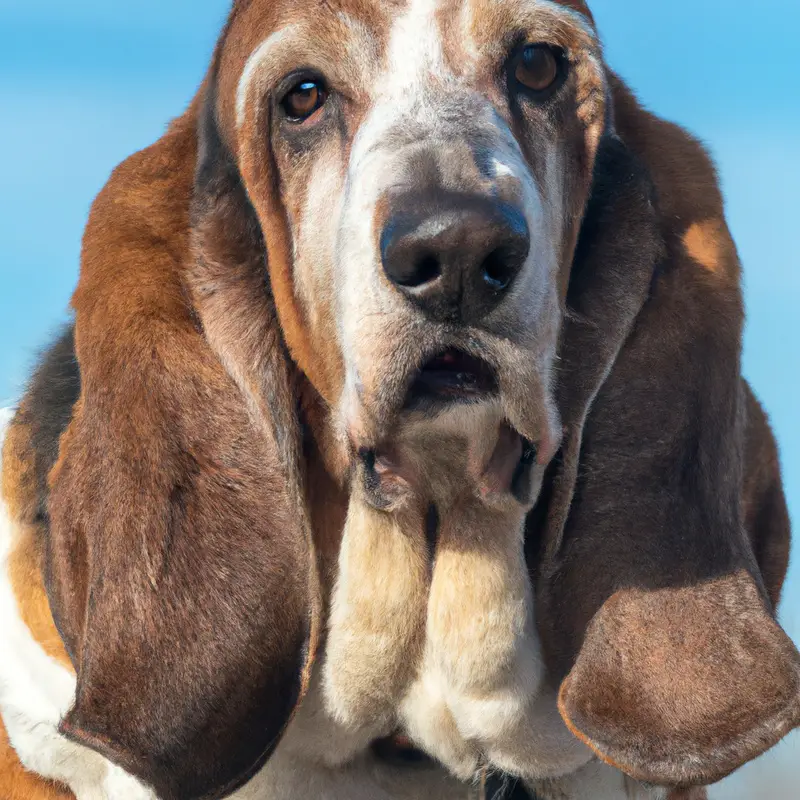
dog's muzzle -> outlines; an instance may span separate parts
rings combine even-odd
[[[434,196],[415,194],[402,197],[393,205],[380,237],[380,252],[384,270],[392,285],[433,321],[472,324],[479,322],[497,306],[509,290],[524,264],[530,248],[530,232],[521,210],[496,198],[460,193],[442,193]]]

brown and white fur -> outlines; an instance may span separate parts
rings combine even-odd
[[[160,143],[122,164],[95,205],[86,235],[72,349],[80,369],[80,394],[54,439],[55,456],[37,479],[36,402],[24,398],[4,448],[3,558],[0,710],[12,746],[25,769],[68,788],[79,800],[316,797],[338,800],[484,797],[486,775],[512,775],[542,798],[609,800],[654,797],[712,782],[772,745],[800,721],[800,659],[772,617],[783,578],[788,535],[771,437],[741,382],[739,269],[710,164],[693,139],[644,113],[606,66],[591,14],[581,0],[429,0],[298,3],[239,0],[235,5],[199,95]],[[432,318],[388,280],[381,237],[403,212],[444,198],[512,209],[530,242],[510,289],[480,318]],[[647,539],[626,523],[598,543],[590,526],[574,527],[593,493],[577,491],[578,461],[604,440],[596,420],[618,417],[621,384],[639,393],[638,413],[595,462],[600,478],[625,464],[619,487],[650,454],[660,476],[662,437],[648,450],[632,433],[663,409],[678,416],[694,402],[708,427],[676,426],[669,470],[687,480],[663,514],[660,477],[628,488],[653,503]],[[487,366],[497,386],[467,403],[419,408],[406,402],[421,372],[440,354],[456,351]],[[522,43],[544,43],[564,54],[565,79],[545,102],[515,95],[508,68]],[[757,508],[770,491],[776,513],[755,533],[737,518],[742,489],[736,443],[748,435],[763,444],[756,478],[746,484]],[[329,100],[300,124],[281,114],[281,98],[298,68],[325,77]],[[401,768],[381,757],[374,744],[400,730],[432,759]],[[730,632],[710,655],[685,647],[703,616]],[[731,719],[708,684],[730,675],[749,714]],[[673,380],[659,360],[673,344],[697,373],[698,387]],[[667,731],[642,725],[638,696],[673,713]],[[31,591],[55,649],[42,648],[20,594]],[[576,552],[601,568],[606,544],[623,555],[582,585]],[[677,682],[646,649],[651,639],[688,668]],[[703,459],[713,433],[714,467],[695,475],[681,446]],[[772,686],[747,678],[755,658],[771,666]],[[647,344],[657,313],[670,331],[662,347]],[[603,531],[622,487],[592,515]],[[639,361],[642,348],[653,355],[652,383]],[[670,516],[679,498],[689,534]],[[684,343],[699,339],[706,349],[689,357]],[[671,730],[681,747],[663,755]]]
[[[68,740],[59,731],[59,723],[75,700],[75,670],[35,638],[19,607],[19,580],[13,577],[14,548],[20,548],[20,532],[16,530],[4,504],[0,504],[0,645],[5,655],[0,662],[0,705],[2,721],[14,749],[0,764],[0,784],[3,800],[123,800],[157,800],[154,792],[95,751]],[[392,732],[393,720],[355,732],[341,725],[325,708],[318,674],[276,752],[265,767],[248,784],[230,796],[239,800],[279,800],[298,797],[318,797],[333,800],[415,800],[429,796],[442,800],[478,800],[485,796],[474,762],[461,770],[463,782],[432,762],[395,766],[377,758],[370,746],[375,736]],[[648,791],[612,768],[594,761],[572,775],[540,784],[541,798],[590,798],[600,800],[661,797],[661,792]],[[404,715],[418,724],[441,724],[434,712],[440,697],[426,698],[425,671],[405,697],[405,704],[426,703],[415,716],[413,708]],[[556,760],[562,756],[552,750],[556,742],[520,733],[533,758]],[[427,737],[420,731],[419,743],[446,748],[453,738],[433,730]],[[0,411],[0,447],[14,411]],[[544,719],[556,709],[553,698],[546,698],[539,718]],[[556,744],[575,749],[578,742],[558,740]],[[545,724],[560,730],[563,726],[559,718]],[[575,759],[577,765],[588,760],[586,756]],[[18,757],[23,769],[18,771],[14,760]]]

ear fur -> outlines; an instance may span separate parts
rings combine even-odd
[[[743,315],[737,255],[726,226],[714,169],[700,146],[683,131],[644,112],[621,83],[613,79],[617,140],[606,137],[599,152],[595,188],[578,248],[562,349],[563,369],[559,395],[567,432],[561,458],[553,467],[551,490],[532,521],[531,551],[536,550],[536,586],[540,633],[551,674],[562,679],[559,707],[568,726],[602,758],[642,781],[682,788],[714,782],[774,744],[800,722],[800,657],[773,617],[769,598],[777,599],[786,563],[788,528],[770,430],[743,390],[740,375],[740,341]],[[746,453],[762,460],[762,466],[745,465]],[[641,201],[649,181],[654,204]]]
[[[96,749],[150,785],[163,800],[224,797],[251,777],[272,752],[302,692],[317,642],[318,595],[314,556],[301,495],[298,430],[290,376],[269,292],[259,227],[202,106],[202,95],[157,144],[123,162],[94,203],[84,241],[81,278],[74,300],[81,392],[51,476],[48,591],[55,618],[78,674],[75,704],[61,725],[66,736]],[[197,177],[199,119],[201,147]]]
[[[746,428],[744,457],[745,467],[743,498],[743,519],[773,609],[777,608],[788,566],[790,549],[790,519],[783,489],[777,448],[767,417],[748,384],[742,380],[741,393]]]

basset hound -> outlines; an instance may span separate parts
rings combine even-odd
[[[646,112],[605,62],[593,17],[583,0],[236,0],[204,81],[188,109],[157,143],[120,164],[94,203],[86,229],[73,325],[43,357],[17,410],[4,424],[0,534],[0,795],[5,800],[184,800],[207,799],[444,800],[517,796],[597,800],[702,798],[707,787],[772,746],[800,723],[800,656],[774,619],[788,560],[789,526],[773,434],[740,372],[742,301],[739,265],[713,167],[701,146],[685,131]]]

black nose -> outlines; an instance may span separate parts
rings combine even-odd
[[[454,195],[446,199],[434,202],[407,197],[392,211],[381,235],[380,244],[384,270],[392,283],[431,318],[440,321],[476,322],[493,310],[507,292],[524,264],[530,248],[529,229],[521,211],[510,205],[491,198],[468,195]]]

